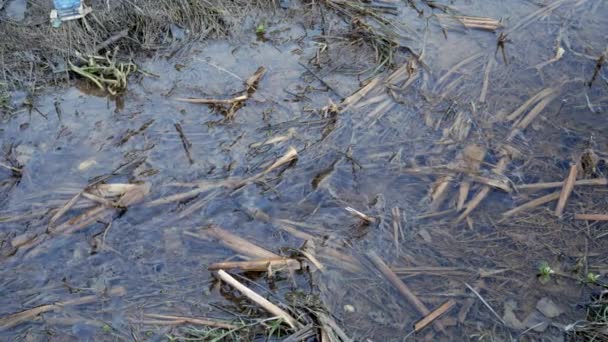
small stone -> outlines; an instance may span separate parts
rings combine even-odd
[[[78,165],[78,170],[80,171],[84,171],[97,164],[98,163],[94,160],[90,159],[82,162]]]
[[[545,297],[541,299],[537,303],[536,307],[543,315],[549,318],[553,318],[558,316],[564,313],[564,310],[561,308],[554,302],[549,298]]]
[[[347,304],[343,306],[344,310],[344,311],[350,313],[354,313],[355,311],[355,310],[354,306]]]
[[[27,0],[11,0],[6,6],[5,10],[5,14],[9,19],[13,21],[20,22],[24,20],[27,7]]]
[[[16,159],[19,164],[19,165],[23,166],[27,164],[31,158],[35,151],[34,147],[26,145],[20,145],[15,148]]]
[[[418,233],[423,239],[425,242],[430,243],[432,242],[432,239],[430,233],[425,229],[421,229]]]
[[[517,330],[521,330],[525,329],[525,325],[518,319],[514,312],[517,307],[517,303],[512,300],[508,300],[504,305],[504,309],[503,320],[506,326],[513,329]]]

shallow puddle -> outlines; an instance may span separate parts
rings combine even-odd
[[[522,184],[564,181],[572,163],[580,165],[577,179],[604,179],[608,154],[608,126],[605,116],[607,81],[603,67],[589,86],[599,56],[605,51],[608,6],[602,1],[557,1],[543,5],[525,1],[447,1],[453,14],[503,19],[497,33],[468,27],[437,9],[427,22],[403,3],[390,19],[415,39],[409,46],[422,60],[403,53],[396,57],[393,69],[374,74],[352,75],[347,72],[374,64],[369,50],[334,39],[350,26],[329,14],[324,25],[295,9],[279,11],[266,22],[266,39],[260,41],[251,30],[235,42],[207,42],[137,60],[142,73],[131,77],[127,94],[118,98],[104,97],[83,80],[66,89],[48,89],[34,98],[32,111],[25,106],[0,125],[0,138],[8,161],[17,160],[21,175],[0,167],[1,195],[0,317],[46,304],[59,303],[94,294],[99,297],[83,305],[62,305],[0,332],[4,340],[163,340],[179,334],[176,327],[145,323],[146,313],[235,319],[235,311],[245,315],[242,300],[219,285],[207,267],[214,262],[238,259],[239,254],[209,233],[209,226],[220,228],[277,254],[289,257],[310,239],[324,271],[281,273],[272,281],[263,275],[245,274],[285,302],[299,290],[320,297],[324,306],[354,341],[450,340],[565,339],[565,326],[586,316],[582,304],[598,289],[585,282],[589,273],[600,275],[600,284],[606,275],[605,223],[574,219],[574,214],[607,213],[606,185],[575,186],[561,218],[554,216],[561,185],[548,189],[524,188]],[[377,254],[430,312],[452,299],[454,306],[432,325],[411,336],[414,324],[427,315],[392,285],[371,254]],[[151,190],[127,209],[106,207],[94,194],[97,184],[147,184]],[[220,111],[207,105],[187,103],[178,98],[208,98],[228,100],[244,93],[246,80],[263,66],[265,73],[242,107]],[[97,205],[105,212],[74,230],[75,218]],[[556,191],[558,195],[544,204],[505,215],[511,209]],[[297,151],[297,159],[272,167],[292,147]],[[76,202],[52,224],[53,217],[77,195]],[[539,266],[544,263],[554,272],[540,280]],[[500,32],[506,33],[503,50],[497,43]]]

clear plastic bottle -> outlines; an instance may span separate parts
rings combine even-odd
[[[79,10],[81,6],[81,0],[53,0],[55,8],[56,9],[58,18],[64,18],[74,16],[79,14]]]

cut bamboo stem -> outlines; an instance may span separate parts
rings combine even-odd
[[[573,163],[570,167],[570,170],[568,176],[564,182],[564,186],[562,188],[558,202],[555,211],[555,216],[561,217],[565,208],[567,201],[571,194],[574,187],[574,184],[576,180],[578,169],[577,165]]]
[[[293,329],[297,329],[301,326],[298,321],[289,314],[277,306],[242,284],[223,270],[219,270],[218,275],[222,281],[227,283],[239,291],[248,298],[261,307],[272,314],[282,319]]]

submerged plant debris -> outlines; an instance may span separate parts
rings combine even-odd
[[[440,340],[600,341],[608,339],[608,255],[604,247],[608,234],[608,122],[605,118],[608,96],[607,57],[608,3],[599,0],[433,1],[294,0],[282,1],[91,1],[92,13],[53,29],[48,18],[52,2],[33,0],[18,21],[0,4],[0,145],[0,339],[4,340],[187,341],[377,341]]]

